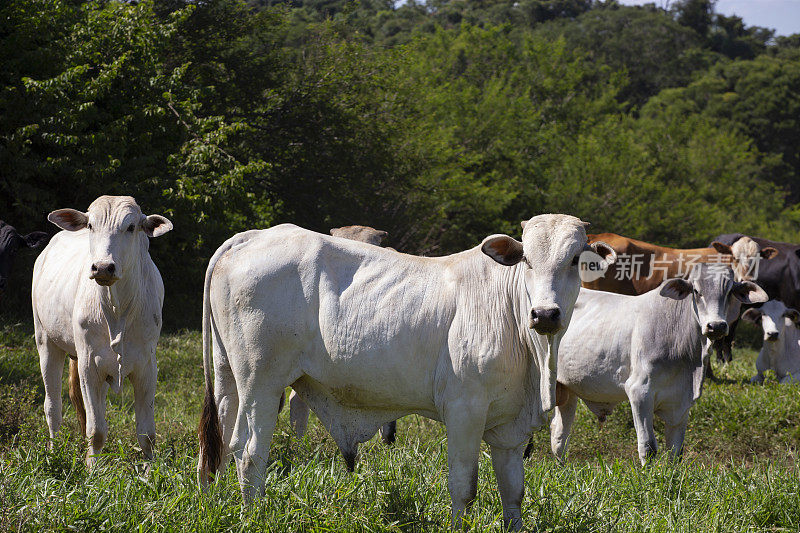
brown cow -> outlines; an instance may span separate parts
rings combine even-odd
[[[757,246],[732,250],[730,246],[716,241],[708,248],[680,249],[659,246],[611,233],[588,234],[589,243],[602,241],[610,245],[617,254],[618,260],[598,280],[582,282],[585,288],[630,295],[640,295],[656,288],[667,278],[685,277],[693,264],[702,263],[718,263],[730,265],[737,274],[737,281],[750,281],[752,277],[748,270],[755,260],[755,256],[765,259],[771,259],[778,251],[771,249],[759,250]]]

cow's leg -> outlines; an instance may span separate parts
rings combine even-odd
[[[108,431],[106,419],[106,400],[109,384],[105,379],[101,379],[96,368],[90,368],[88,361],[90,357],[86,355],[78,359],[78,367],[82,394],[86,411],[87,436],[89,443],[86,459],[87,466],[91,469],[97,461],[97,457],[102,451]]]
[[[396,430],[397,420],[386,423],[382,426],[379,431],[381,439],[384,443],[388,445],[392,445],[395,441],[396,437]]]
[[[452,523],[454,529],[461,527],[463,517],[476,497],[477,491],[478,472],[480,445],[485,428],[486,406],[482,405],[467,405],[455,402],[447,407],[445,421],[447,434],[449,474],[448,479],[448,486],[452,502]]]
[[[51,440],[48,445],[52,448],[52,442],[62,425],[62,378],[66,353],[49,340],[37,338],[37,346],[39,354],[41,372],[44,384],[45,391],[44,410]]]
[[[683,445],[688,422],[688,408],[682,416],[677,416],[665,418],[665,445],[669,450],[671,460],[676,461],[681,458],[683,450]]]
[[[215,397],[218,408],[218,414],[221,428],[223,445],[222,455],[222,459],[217,471],[217,476],[221,476],[227,467],[231,450],[231,446],[236,420],[239,403],[239,398],[235,380],[230,366],[225,360],[225,364],[219,366],[215,371]]]
[[[653,426],[654,410],[654,400],[649,379],[645,377],[644,379],[626,382],[626,392],[630,401],[634,424],[636,430],[639,456],[643,465],[657,453],[657,443]]]
[[[290,418],[291,426],[298,438],[302,438],[305,434],[310,413],[310,410],[308,406],[293,389],[289,397],[290,413]]]
[[[154,398],[155,400],[157,368],[154,357],[144,372],[128,375],[133,385],[134,399],[134,406],[136,421],[137,439],[146,460],[153,460],[153,447],[155,439]]]
[[[237,463],[241,491],[244,502],[248,504],[264,492],[271,440],[277,421],[281,398],[284,393],[285,384],[274,385],[256,376],[240,390],[240,402],[237,417],[237,425],[240,430],[246,425],[246,438]]]
[[[760,351],[756,361],[756,366],[757,374],[753,376],[749,381],[753,384],[762,384],[764,381],[764,372],[769,369],[769,362],[763,350]]]
[[[517,531],[522,530],[521,507],[524,494],[524,476],[523,459],[524,445],[511,449],[502,449],[495,447],[491,447],[492,464],[497,480],[503,508],[503,517],[505,528]]]
[[[738,319],[729,324],[729,333],[724,337],[723,342],[723,358],[724,362],[732,362],[732,344],[735,336],[736,330],[738,326],[739,321]]]
[[[72,404],[76,412],[81,435],[85,440],[86,434],[86,412],[81,391],[77,359],[71,357],[69,363],[69,396]]]
[[[567,448],[572,425],[574,421],[576,411],[578,396],[567,388],[562,386],[564,397],[562,402],[556,406],[554,416],[551,425],[551,450],[560,463],[563,461]]]

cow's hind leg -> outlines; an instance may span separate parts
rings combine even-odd
[[[395,443],[396,437],[396,432],[397,420],[386,423],[379,429],[381,440],[387,445],[391,445]]]
[[[495,447],[491,447],[492,466],[495,472],[503,508],[503,517],[505,528],[517,531],[522,529],[521,506],[524,494],[524,474],[523,459],[524,445],[513,449],[502,449]]]
[[[230,460],[231,447],[239,403],[239,397],[234,376],[226,358],[223,364],[216,366],[214,382],[215,400],[218,407],[218,413],[221,429],[223,446],[220,464],[217,471],[217,476],[222,476]]]
[[[40,367],[45,389],[44,410],[51,441],[48,446],[52,446],[52,442],[61,427],[62,421],[62,378],[66,353],[49,340],[36,338],[40,361]]]
[[[76,358],[70,357],[69,364],[69,397],[77,416],[79,428],[82,437],[86,438],[86,412],[81,391],[77,360]]]
[[[291,426],[298,438],[302,438],[305,434],[307,427],[310,411],[308,406],[293,389],[289,397],[290,413],[290,418]]]
[[[129,378],[133,384],[137,439],[146,460],[153,459],[153,448],[155,441],[155,430],[154,403],[156,388],[156,379],[157,371],[154,357],[148,369],[141,374],[131,374]]]
[[[270,446],[278,415],[281,398],[284,392],[285,383],[274,384],[262,379],[253,379],[244,387],[240,388],[240,401],[237,415],[236,430],[244,438],[242,450],[233,450],[237,458],[237,467],[243,500],[247,504],[263,494],[269,457]]]

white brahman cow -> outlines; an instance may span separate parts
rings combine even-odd
[[[263,491],[270,445],[283,389],[290,384],[317,415],[337,443],[349,468],[353,468],[357,444],[371,438],[382,424],[413,412],[445,423],[448,443],[449,482],[454,527],[476,495],[481,439],[490,445],[506,523],[519,530],[524,486],[522,453],[531,430],[547,422],[546,411],[554,407],[558,343],[568,324],[579,288],[578,257],[588,246],[583,221],[568,215],[539,215],[524,223],[522,243],[504,235],[491,235],[478,247],[450,256],[434,258],[410,256],[363,243],[326,236],[287,224],[264,230],[240,233],[223,244],[210,261],[205,280],[203,329],[206,396],[200,424],[199,482],[204,485],[230,452],[235,456],[242,495],[247,503]],[[613,251],[599,242],[594,249],[613,258]],[[213,344],[214,383],[211,373]]]
[[[737,282],[729,266],[718,264],[697,264],[686,279],[668,279],[656,290],[637,296],[622,295],[581,288],[569,328],[561,342],[558,363],[558,404],[551,425],[551,448],[557,458],[564,459],[579,397],[602,422],[621,401],[630,401],[637,436],[639,456],[643,464],[658,451],[652,420],[655,414],[664,420],[666,444],[674,459],[680,456],[688,420],[689,409],[700,396],[703,378],[703,359],[707,359],[711,341],[727,335],[730,309],[742,303],[756,303],[767,301],[767,294],[753,282]]]
[[[764,331],[763,344],[756,362],[757,374],[751,378],[751,383],[764,383],[764,372],[769,369],[773,370],[779,382],[783,384],[800,381],[800,332],[797,327],[800,322],[800,312],[794,309],[786,307],[784,303],[778,300],[770,300],[758,308],[751,308],[744,312],[741,318],[760,325]]]
[[[384,238],[388,235],[386,231],[378,230],[368,226],[355,225],[330,229],[330,235],[336,237],[363,242],[377,246],[380,246]],[[306,431],[310,411],[307,405],[293,389],[289,397],[290,411],[290,423],[297,437],[303,437]],[[381,439],[385,444],[390,445],[394,443],[396,436],[396,421],[392,421],[382,425],[379,431]]]
[[[62,423],[61,386],[65,357],[70,354],[70,397],[76,410],[83,433],[90,438],[86,462],[91,468],[102,449],[107,433],[105,406],[108,389],[120,393],[123,379],[127,376],[133,385],[138,442],[146,458],[151,458],[153,441],[155,437],[154,402],[156,383],[156,347],[162,323],[163,283],[160,275],[148,252],[150,237],[158,237],[172,229],[172,222],[159,215],[144,216],[133,198],[126,196],[101,196],[93,202],[86,213],[71,209],[59,209],[49,214],[48,220],[65,230],[55,235],[36,261],[33,275],[32,296],[35,336],[45,388],[44,406],[50,437],[54,438]]]

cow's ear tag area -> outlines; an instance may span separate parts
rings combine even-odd
[[[142,219],[142,228],[149,237],[158,237],[173,229],[173,224],[166,218],[160,215],[150,215]]]
[[[669,298],[676,300],[682,300],[692,293],[692,284],[682,279],[674,278],[666,281],[662,286],[660,290],[660,295]]]
[[[522,243],[506,235],[493,235],[485,238],[481,246],[481,251],[492,259],[501,264],[507,266],[512,266],[520,262],[523,258],[523,248]]]
[[[746,281],[742,282],[736,282],[732,290],[732,294],[743,303],[748,304],[762,303],[767,302],[769,298],[765,291],[758,285],[752,282]]]
[[[800,322],[800,312],[792,308],[790,308],[785,311],[784,315],[788,318],[796,325]]]
[[[72,209],[60,209],[51,212],[48,216],[48,220],[62,229],[69,231],[78,231],[86,228],[88,221],[88,214]]]

